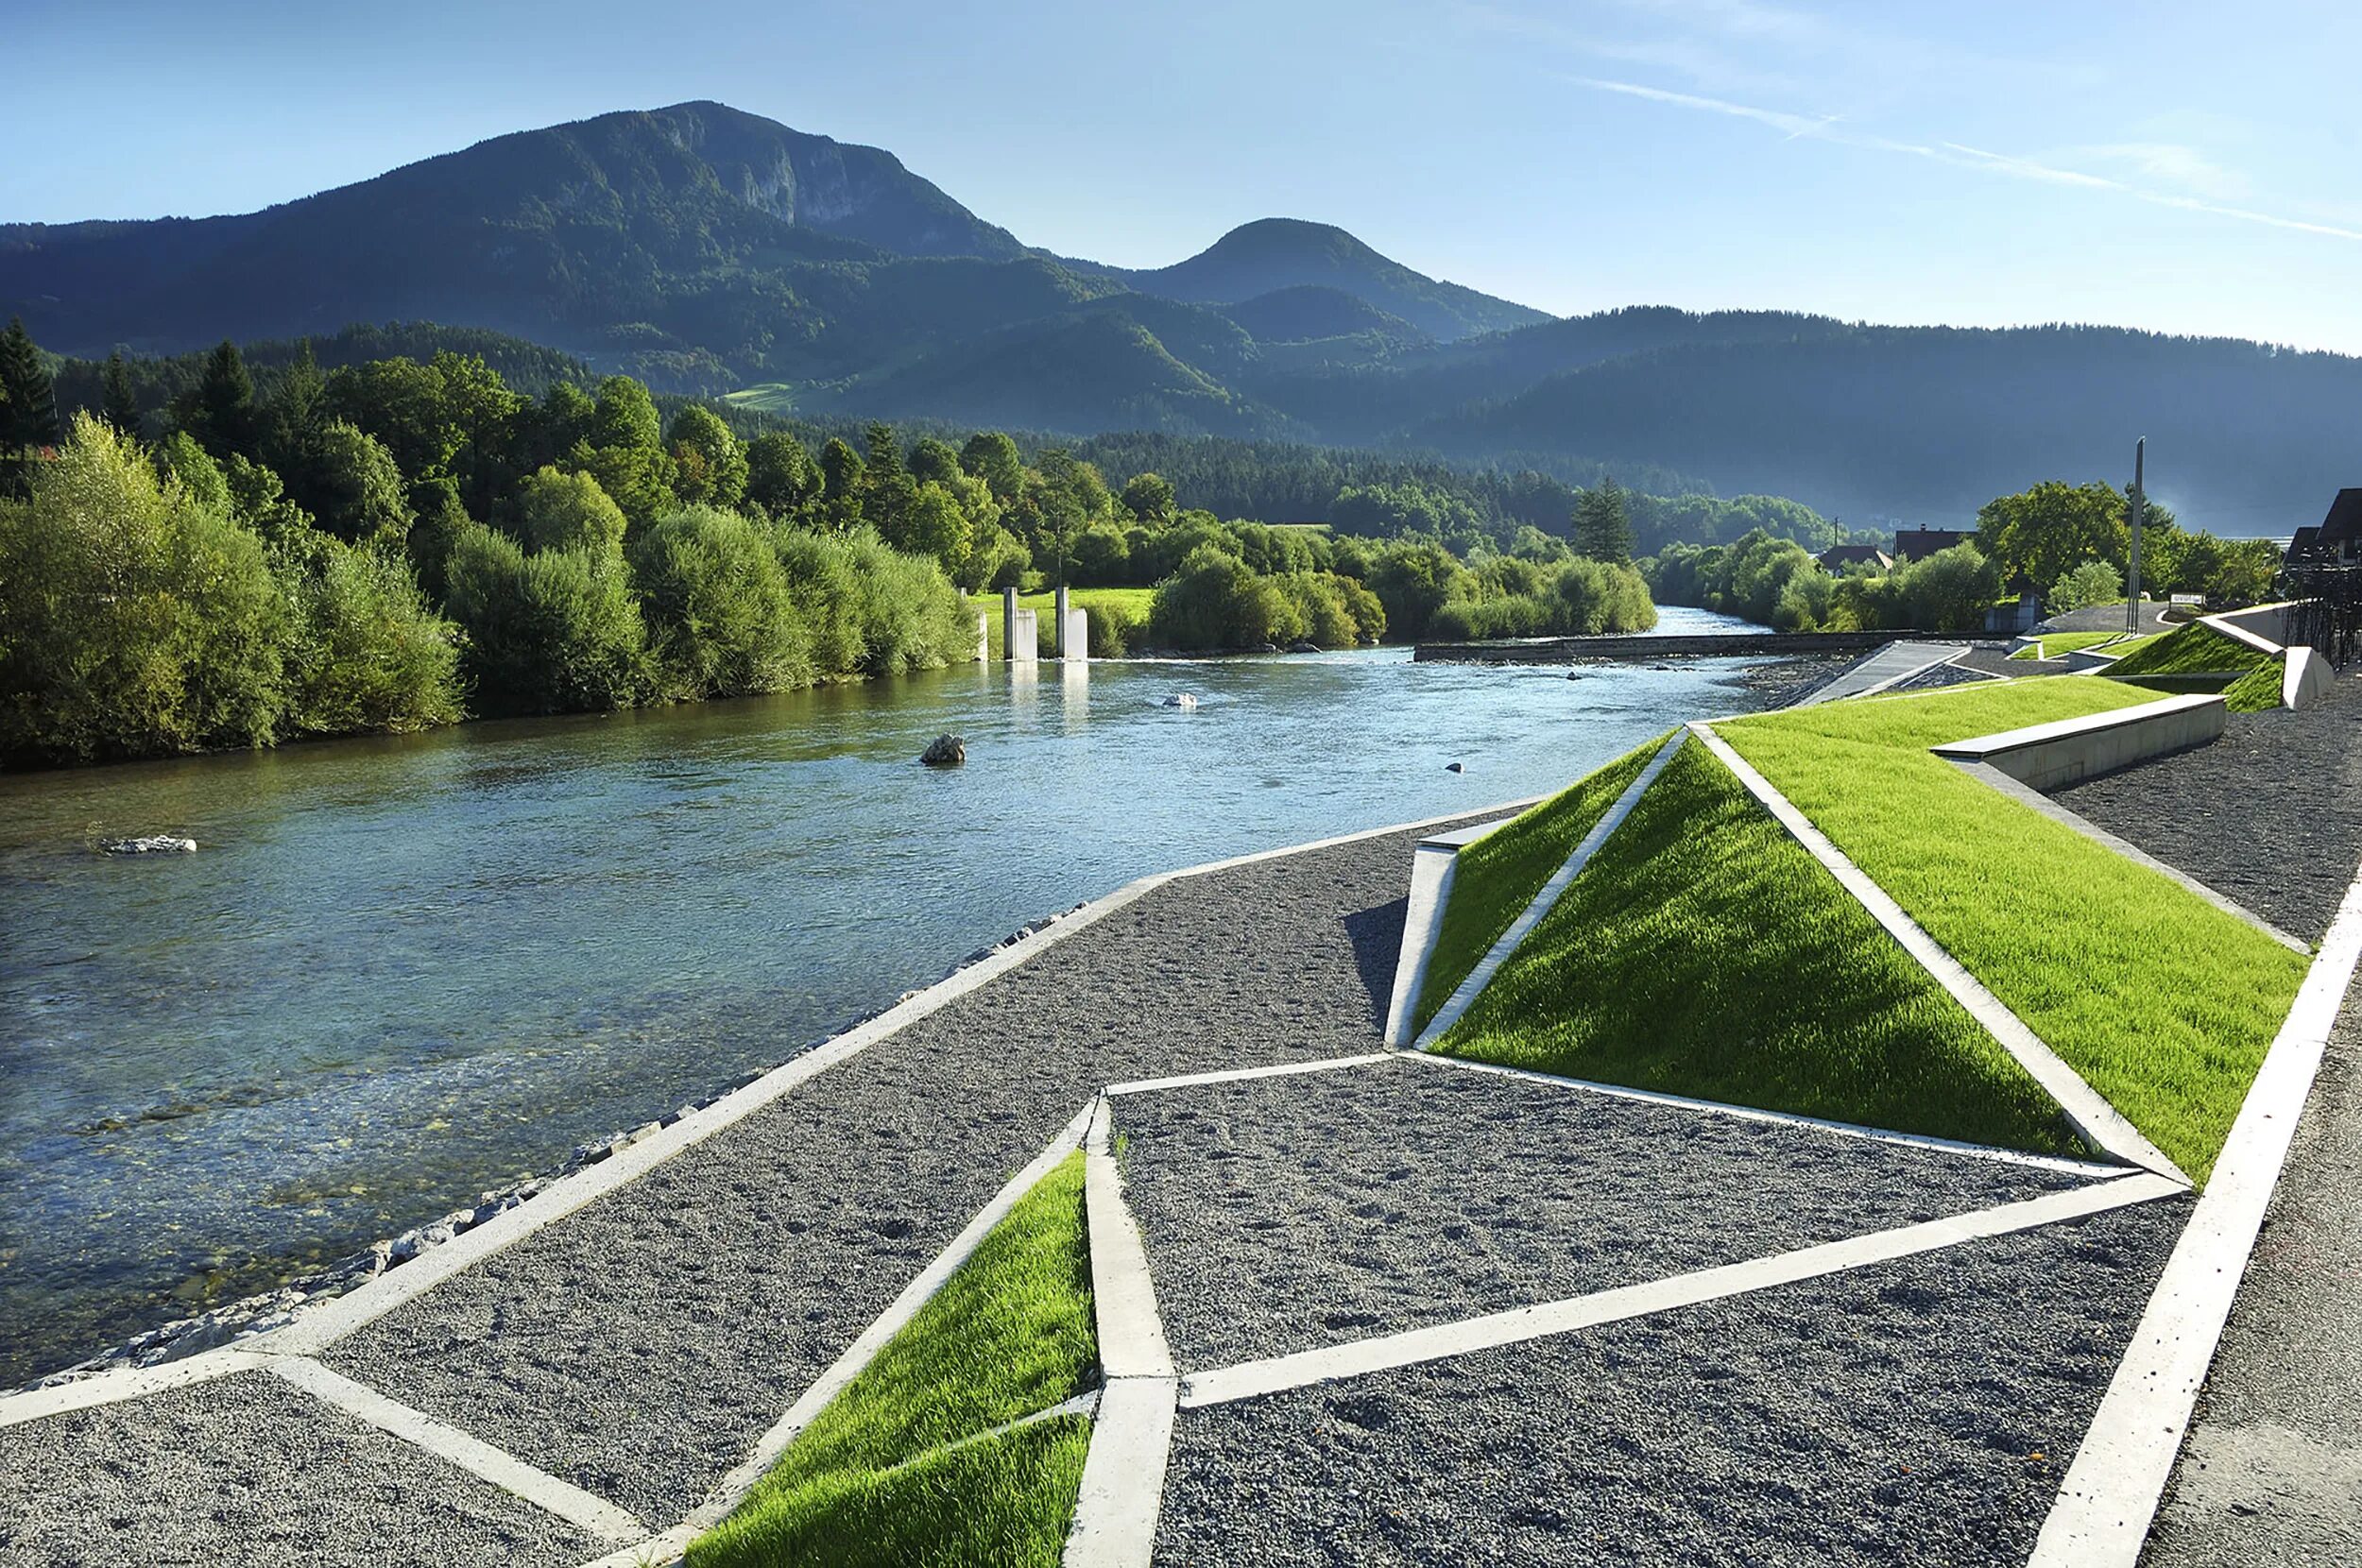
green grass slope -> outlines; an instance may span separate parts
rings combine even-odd
[[[1415,1029],[1423,1030],[1592,828],[1607,812],[1665,741],[1660,738],[1613,761],[1458,853],[1437,942],[1422,981],[1414,1016]]]
[[[2249,712],[2269,710],[2282,706],[2284,685],[2285,660],[2284,656],[2270,658],[2238,677],[2223,690],[2226,706],[2231,711]]]
[[[2250,672],[2272,661],[2274,656],[2199,622],[2192,622],[2162,636],[2120,658],[2108,672],[2113,676],[2201,674]]]
[[[1437,1048],[1446,1054],[1693,1097],[2038,1151],[2080,1152],[2081,1145],[2045,1093],[1699,744],[1680,753]]]
[[[995,1429],[1056,1406],[1090,1386],[1097,1357],[1083,1205],[1083,1157],[1078,1151],[1051,1172],[1018,1203],[942,1289],[792,1444],[735,1512],[690,1547],[689,1568],[815,1568],[875,1564],[1048,1568],[1059,1561],[1087,1449],[1088,1423],[1063,1415],[1001,1433]]]
[[[2308,962],[2156,874],[1981,784],[1926,751],[1937,743],[2155,700],[2148,692],[2095,678],[1987,684],[1926,695],[1833,704],[1722,723],[1718,730],[1943,946],[2195,1180],[2204,1182],[2251,1080],[2301,982]],[[2073,921],[2054,917],[2062,908],[2083,912]]]

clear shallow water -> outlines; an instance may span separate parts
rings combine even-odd
[[[921,985],[1010,929],[1145,873],[1550,791],[1681,719],[1756,706],[1726,659],[1565,672],[1412,663],[1402,649],[1198,664],[1106,663],[1018,678],[997,665],[814,692],[609,716],[470,724],[432,735],[0,779],[0,1386],[348,1252],[561,1161],[573,1146],[700,1098]],[[102,857],[94,841],[149,831],[196,837],[197,856]],[[967,737],[968,766],[941,773],[916,764],[928,739],[948,728]],[[1176,690],[1201,697],[1194,712],[1157,706]],[[1721,619],[1671,610],[1664,631]]]

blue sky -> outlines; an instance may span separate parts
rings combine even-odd
[[[2362,55],[2362,9],[2330,4],[1816,3],[1812,0],[1227,1],[1155,8],[1058,0],[822,7],[772,3],[344,6],[14,0],[0,222],[248,211],[515,128],[695,97],[717,98],[808,130],[880,145],[1029,243],[1130,265],[1178,260],[1241,221],[1276,213],[1335,222],[1417,268],[1564,314],[1630,303],[1801,308],[1877,321],[1987,324],[2079,319],[2362,351],[2362,125],[2353,85]]]

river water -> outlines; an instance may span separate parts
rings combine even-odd
[[[474,724],[422,736],[292,746],[277,751],[0,778],[0,1388],[407,1228],[563,1159],[573,1146],[704,1097],[924,983],[1014,928],[1151,872],[1549,792],[1682,719],[1756,707],[1733,658],[1604,668],[1570,682],[1561,671],[1417,663],[1392,650],[1202,663],[1110,662],[1024,676],[985,665],[862,686],[608,716]],[[161,831],[197,838],[197,856],[104,857],[97,840]],[[965,769],[925,770],[916,755],[941,730],[967,736]],[[1676,608],[1663,631],[1754,628]],[[1202,699],[1193,711],[1160,706],[1183,690]]]

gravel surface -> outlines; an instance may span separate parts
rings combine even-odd
[[[2082,1184],[2072,1175],[1410,1062],[1122,1097],[1115,1102],[1130,1205],[1142,1227],[1166,1332],[1183,1371],[1195,1371],[1555,1300],[2013,1202]]]
[[[329,1350],[324,1361],[662,1525],[679,1519],[1018,1169],[1107,1082],[1370,1050],[1377,1046],[1397,949],[1413,834],[1395,834],[1169,883],[689,1150],[576,1215],[500,1253]]]
[[[166,1565],[408,1565],[436,1568],[460,1561],[496,1562],[509,1568],[578,1563],[608,1549],[570,1525],[406,1443],[307,1396],[269,1373],[248,1373],[0,1430],[0,1563],[14,1568],[163,1568]]]
[[[2177,1199],[1549,1339],[1180,1414],[1156,1557],[1164,1564],[2021,1564],[2188,1208]]]
[[[2144,1561],[2153,1568],[2272,1568],[2362,1562],[2362,1006],[2350,995],[2308,1103]]]
[[[2362,680],[2350,675],[2337,680],[2330,695],[2305,709],[2229,714],[2226,733],[2213,743],[2055,792],[2059,802],[2301,937],[2317,941],[2330,922],[2362,855]]]

